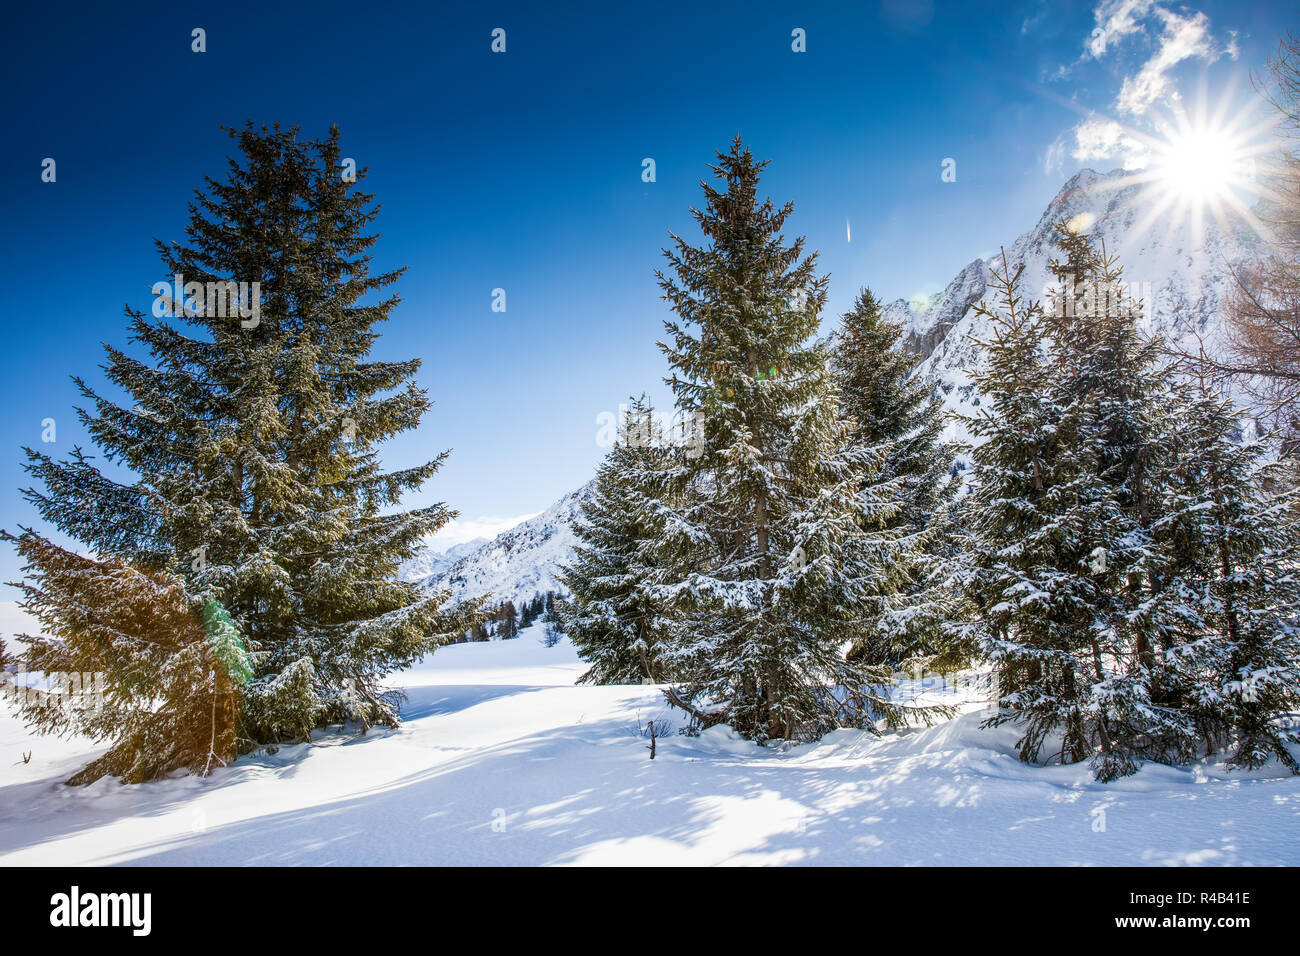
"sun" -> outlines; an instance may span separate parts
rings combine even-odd
[[[1163,136],[1148,139],[1148,147],[1151,152],[1147,165],[1147,178],[1153,189],[1192,212],[1210,211],[1216,215],[1228,209],[1242,206],[1244,193],[1251,193],[1255,180],[1255,158],[1259,148],[1240,129],[1206,120],[1192,121],[1183,113],[1177,121],[1165,127]]]
[[[1203,126],[1174,130],[1168,139],[1153,142],[1153,157],[1149,167],[1153,184],[1169,193],[1174,198],[1186,204],[1207,206],[1233,202],[1238,192],[1248,187],[1253,178],[1252,159],[1245,145],[1229,131]]]
[[[1137,234],[1158,227],[1174,229],[1187,224],[1197,240],[1204,235],[1206,223],[1212,221],[1226,231],[1241,225],[1264,237],[1268,230],[1254,212],[1254,206],[1267,191],[1267,177],[1256,172],[1265,169],[1276,142],[1271,118],[1262,115],[1254,101],[1241,102],[1228,90],[1213,109],[1203,100],[1195,107],[1178,106],[1168,113],[1149,116],[1143,130],[1114,123],[1121,133],[1115,138],[1124,145],[1127,174],[1108,185],[1115,190],[1138,186],[1142,210],[1135,228]]]

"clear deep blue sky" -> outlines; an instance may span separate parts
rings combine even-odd
[[[433,407],[420,430],[389,445],[385,460],[394,467],[450,447],[454,455],[421,497],[446,501],[469,519],[535,513],[588,478],[597,462],[596,417],[637,391],[663,397],[664,362],[655,346],[666,312],[653,277],[668,230],[687,231],[707,164],[737,130],[771,164],[765,184],[773,199],[796,201],[792,232],[806,235],[832,277],[830,321],[864,283],[887,299],[940,289],[963,265],[1030,227],[1064,180],[1084,163],[1072,155],[1070,131],[1092,111],[1112,116],[1122,83],[1178,41],[1173,26],[1200,23],[1205,45],[1166,71],[1165,103],[1198,87],[1241,89],[1291,19],[1289,3],[1213,3],[1192,8],[1129,0],[1130,19],[1085,4],[856,2],[800,5],[752,2],[604,3],[21,4],[7,8],[3,44],[3,224],[0,241],[6,293],[0,428],[0,527],[36,520],[21,499],[20,445],[41,445],[42,419],[56,419],[58,454],[87,441],[74,415],[73,373],[100,384],[101,341],[124,345],[123,303],[147,309],[160,269],[151,239],[180,238],[191,193],[205,173],[221,176],[231,144],[218,126],[279,121],[316,136],[337,122],[346,153],[372,172],[363,185],[383,202],[375,267],[407,266],[401,304],[377,348],[383,357],[420,356]],[[1105,55],[1080,58],[1099,21],[1112,31]],[[507,29],[507,53],[489,51],[494,27]],[[207,53],[190,52],[193,27],[207,30]],[[40,182],[44,157],[57,160],[57,182]],[[507,312],[490,311],[494,287],[507,289]],[[656,160],[657,182],[640,181],[644,157]],[[790,50],[795,27],[806,29],[807,53]],[[941,162],[956,159],[956,182],[941,182]],[[4,551],[0,575],[12,580],[16,561]]]

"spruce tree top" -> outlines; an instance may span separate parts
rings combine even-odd
[[[724,404],[763,381],[808,382],[826,357],[817,350],[801,348],[818,330],[829,277],[816,275],[816,253],[805,256],[803,236],[787,244],[781,230],[794,207],[791,201],[778,208],[768,199],[758,201],[758,182],[767,161],[757,161],[737,134],[728,153],[718,153],[718,162],[709,166],[721,186],[701,181],[706,200],[704,209],[690,209],[708,243],[695,247],[678,235],[670,233],[675,248],[664,251],[675,279],[655,271],[664,297],[684,323],[665,322],[672,343],[659,343],[675,370],[667,380],[681,410],[690,414],[707,403]],[[690,326],[699,327],[698,336],[691,333]]]

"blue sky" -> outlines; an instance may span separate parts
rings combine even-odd
[[[792,232],[806,235],[832,279],[828,324],[864,283],[888,300],[938,290],[965,264],[1030,228],[1063,181],[1081,166],[1110,169],[1124,161],[1121,130],[1149,130],[1158,117],[1203,95],[1248,100],[1249,80],[1288,24],[1289,3],[1171,5],[1145,0],[1106,0],[1102,4],[887,2],[817,4],[807,10],[780,3],[530,4],[25,4],[8,11],[3,53],[3,230],[0,243],[6,290],[0,440],[0,528],[32,523],[36,516],[21,499],[20,445],[41,446],[43,419],[56,421],[56,455],[87,442],[74,414],[73,373],[100,384],[101,341],[125,345],[122,305],[147,308],[160,270],[151,239],[180,238],[190,194],[205,173],[220,175],[231,144],[218,126],[280,120],[314,136],[339,123],[346,154],[372,170],[364,186],[383,202],[376,267],[409,266],[399,288],[404,297],[377,350],[380,357],[423,357],[421,381],[436,404],[419,431],[390,443],[385,460],[396,467],[452,447],[449,463],[416,500],[446,500],[464,519],[451,541],[539,510],[589,478],[599,458],[596,417],[642,390],[663,401],[664,362],[655,346],[666,313],[653,277],[668,230],[687,231],[707,164],[737,130],[771,165],[765,183],[773,199],[796,201]],[[506,53],[491,53],[491,30],[506,29]],[[205,29],[207,52],[191,52],[191,30]],[[507,312],[492,312],[492,289],[506,289]],[[55,183],[40,181],[45,157],[58,163]],[[4,580],[17,574],[13,554],[0,554]],[[793,29],[806,30],[806,53],[791,50]],[[645,157],[656,160],[656,182],[641,182]],[[956,181],[940,179],[946,158],[956,160]]]

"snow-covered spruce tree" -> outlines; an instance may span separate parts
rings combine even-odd
[[[1300,766],[1286,745],[1300,743],[1300,731],[1282,721],[1300,708],[1300,532],[1295,486],[1283,463],[1267,456],[1263,442],[1243,440],[1241,424],[1245,416],[1204,381],[1193,381],[1184,390],[1178,405],[1179,441],[1175,463],[1167,476],[1164,507],[1152,530],[1160,562],[1152,575],[1161,582],[1145,611],[1165,622],[1160,649],[1164,697],[1189,712],[1197,741],[1208,752],[1227,750],[1229,765],[1254,769],[1274,758],[1297,774]]]
[[[561,570],[560,579],[571,594],[554,605],[558,625],[590,665],[580,681],[600,684],[662,682],[669,678],[663,659],[664,628],[662,602],[651,590],[665,580],[654,556],[659,534],[658,502],[663,491],[667,461],[664,438],[654,419],[654,412],[643,397],[631,401],[620,425],[617,443],[599,467],[590,499],[584,500],[575,533],[578,539],[571,562]]]
[[[916,357],[901,349],[902,328],[884,317],[873,293],[863,288],[832,339],[832,366],[839,388],[842,413],[852,422],[852,442],[868,450],[887,449],[881,478],[898,480],[899,511],[885,523],[919,539],[903,560],[893,560],[881,572],[894,574],[893,599],[861,622],[860,636],[850,655],[873,664],[950,668],[965,662],[960,646],[948,640],[951,632],[945,625],[951,611],[946,582],[955,552],[949,509],[959,484],[952,471],[955,449],[941,439],[944,423],[943,407],[930,384],[915,375]]]
[[[77,380],[91,406],[80,417],[109,462],[137,476],[126,483],[106,475],[78,448],[63,462],[28,449],[28,469],[46,488],[25,493],[44,519],[97,554],[148,574],[175,573],[194,602],[214,598],[226,609],[252,654],[254,677],[239,693],[239,749],[297,738],[324,721],[396,724],[396,705],[381,689],[382,677],[467,629],[478,605],[442,613],[441,600],[397,579],[398,564],[454,514],[441,504],[395,512],[403,494],[430,479],[443,459],[395,471],[382,471],[376,447],[390,436],[416,427],[430,401],[414,381],[419,361],[369,361],[379,322],[387,320],[400,299],[383,293],[402,271],[371,274],[368,251],[378,238],[366,232],[379,208],[341,173],[337,130],[321,141],[301,140],[296,131],[249,126],[231,133],[243,157],[230,160],[226,182],[208,179],[191,206],[186,244],[158,242],[164,272],[187,284],[178,322],[127,308],[131,337],[149,350],[145,360],[107,346],[106,377],[130,397],[123,404]],[[68,655],[112,656],[112,629],[67,629]],[[151,709],[153,686],[141,675],[112,688],[121,708]],[[215,283],[257,283],[261,301],[249,294],[240,312]],[[169,767],[164,753],[139,752],[112,765]],[[51,620],[75,619],[79,606],[46,604]],[[33,546],[29,558],[39,576],[53,553]],[[118,747],[155,747],[157,736],[123,738]],[[178,710],[170,732],[181,739],[194,731]]]
[[[969,423],[973,434],[985,440],[974,451],[977,469],[967,514],[972,515],[971,558],[965,589],[980,612],[980,634],[1001,678],[1001,711],[991,722],[1022,721],[1021,757],[1034,760],[1048,736],[1060,735],[1062,761],[1091,760],[1097,779],[1108,780],[1133,772],[1144,758],[1181,762],[1192,756],[1206,720],[1193,720],[1219,642],[1204,635],[1205,620],[1190,608],[1207,592],[1180,551],[1187,516],[1170,496],[1170,476],[1185,468],[1200,468],[1201,452],[1188,445],[1186,420],[1169,370],[1159,365],[1160,343],[1141,336],[1134,322],[1141,306],[1124,295],[1122,270],[1104,249],[1062,225],[1060,244],[1065,257],[1053,265],[1059,284],[1050,313],[1020,299],[1017,274],[1008,274],[1006,262],[996,278],[1005,316],[980,307],[998,329],[988,348],[989,364],[977,384],[991,404]]]
[[[1094,498],[1108,497],[1107,518],[1091,560],[1092,575],[1107,603],[1099,608],[1090,640],[1094,680],[1088,713],[1097,735],[1094,767],[1099,779],[1107,780],[1133,772],[1143,758],[1179,763],[1190,753],[1195,733],[1168,668],[1167,656],[1178,621],[1177,607],[1159,599],[1164,586],[1153,525],[1165,513],[1165,476],[1177,460],[1181,423],[1172,372],[1162,361],[1162,342],[1142,335],[1135,324],[1143,305],[1127,296],[1122,267],[1088,235],[1059,223],[1058,243],[1066,255],[1052,265],[1060,285],[1051,317],[1058,400],[1064,410],[1064,446],[1080,477],[1092,481]]]
[[[1021,759],[1035,760],[1048,737],[1060,736],[1063,763],[1091,759],[1101,750],[1107,765],[1097,773],[1107,779],[1123,771],[1131,750],[1115,742],[1114,703],[1093,690],[1107,681],[1123,654],[1117,627],[1126,570],[1120,544],[1131,527],[1112,488],[1104,478],[1097,392],[1078,383],[1090,375],[1087,364],[1094,331],[1063,296],[1048,315],[1039,303],[1022,298],[1019,269],[1012,270],[1004,255],[991,283],[999,296],[1000,313],[981,302],[976,309],[993,324],[993,338],[985,344],[986,365],[976,378],[985,406],[967,422],[972,435],[981,440],[973,449],[974,484],[964,510],[970,522],[967,592],[979,614],[978,634],[999,676],[1000,710],[989,722],[1017,721],[1025,731],[1019,743]],[[1110,687],[1107,694],[1126,704],[1131,687]],[[1066,297],[1085,287],[1083,281],[1062,284]],[[1091,275],[1091,264],[1074,257],[1070,266]]]
[[[1001,268],[994,268],[990,284],[999,297],[994,307],[980,301],[975,310],[992,324],[991,338],[983,343],[985,363],[975,377],[983,403],[979,413],[966,419],[969,432],[978,440],[970,450],[975,470],[963,513],[969,523],[961,586],[977,617],[971,631],[995,667],[1000,695],[998,712],[988,723],[1021,721],[1025,731],[1018,745],[1022,760],[1034,761],[1049,733],[1062,733],[1062,759],[1075,762],[1091,756],[1090,736],[1084,725],[1083,712],[1088,685],[1078,637],[1089,624],[1092,586],[1077,566],[1089,553],[1077,527],[1059,518],[1074,504],[1067,478],[1057,471],[1061,411],[1054,401],[1045,318],[1041,302],[1025,299],[1020,283],[1023,266],[1012,270],[1003,252]]]
[[[1056,414],[1050,525],[1057,549],[1051,579],[1043,581],[1046,602],[1060,606],[1070,621],[1069,685],[1076,695],[1060,708],[1060,725],[1064,731],[1063,760],[1090,754],[1096,776],[1105,781],[1134,771],[1149,745],[1148,730],[1163,739],[1180,735],[1186,724],[1174,709],[1160,707],[1150,699],[1152,656],[1141,652],[1159,626],[1152,618],[1126,614],[1142,601],[1152,497],[1145,477],[1157,444],[1159,399],[1167,382],[1155,365],[1159,347],[1139,338],[1133,319],[1136,311],[1123,295],[1119,272],[1111,273],[1089,236],[1058,223],[1057,244],[1065,255],[1050,266],[1058,283],[1045,317],[1050,375],[1047,395]]]
[[[902,725],[909,711],[891,698],[891,670],[845,659],[855,624],[876,609],[892,582],[882,570],[900,535],[880,528],[899,511],[898,480],[879,481],[886,454],[853,445],[823,344],[815,342],[828,281],[815,273],[816,255],[804,255],[802,238],[787,245],[781,232],[793,208],[756,198],[762,164],[737,139],[712,168],[721,186],[704,183],[705,209],[691,211],[708,243],[696,247],[674,234],[675,249],[665,251],[673,277],[657,273],[665,297],[681,321],[666,323],[669,342],[660,344],[674,370],[669,380],[681,418],[702,424],[702,438],[692,450],[677,450],[671,500],[660,500],[659,561],[671,575],[655,592],[670,606],[666,665],[680,678],[667,698],[705,723],[725,722],[750,739],[809,739],[838,726]]]

